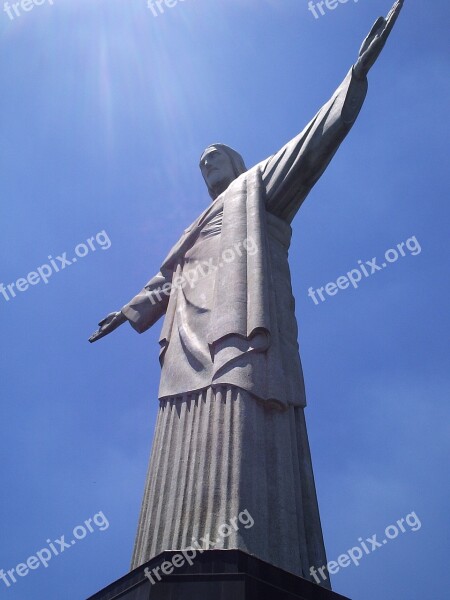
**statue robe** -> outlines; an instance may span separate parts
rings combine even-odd
[[[292,219],[314,184],[319,179],[357,117],[367,91],[367,81],[356,79],[351,69],[340,87],[301,133],[273,155],[237,178],[190,226],[166,258],[159,273],[121,311],[140,334],[166,314],[160,338],[161,350],[160,407],[132,566],[136,567],[164,550],[185,548],[209,533],[214,540],[217,528],[247,508],[255,520],[254,527],[237,531],[219,541],[217,547],[241,549],[278,566],[309,579],[311,566],[322,567],[326,561],[303,411],[306,401],[299,353],[288,257]]]

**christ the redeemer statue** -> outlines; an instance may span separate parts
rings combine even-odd
[[[135,569],[164,550],[186,549],[193,541],[211,538],[220,549],[239,549],[309,580],[312,567],[326,566],[326,560],[304,416],[305,396],[288,259],[292,220],[356,120],[367,92],[367,74],[379,55],[402,8],[403,0],[396,1],[387,18],[379,18],[361,47],[359,57],[335,93],[303,130],[273,156],[247,170],[240,155],[226,145],[214,144],[204,151],[199,162],[212,202],[172,248],[159,271],[129,303],[103,320],[89,341],[96,341],[127,321],[141,334],[165,316],[160,338],[162,371],[159,393],[159,412],[132,564]],[[244,510],[248,510],[255,523],[252,528],[241,528],[216,542],[216,530]]]

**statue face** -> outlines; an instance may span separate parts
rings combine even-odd
[[[206,152],[202,157],[200,163],[200,168],[203,176],[208,186],[212,189],[224,191],[235,178],[234,170],[230,159],[227,154],[226,154],[219,149],[213,147]]]

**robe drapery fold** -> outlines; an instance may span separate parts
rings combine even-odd
[[[327,564],[323,540],[303,408],[291,406],[285,411],[267,409],[266,403],[255,401],[247,392],[226,386],[161,400],[131,568],[136,568],[164,550],[180,550],[190,547],[195,540],[207,549],[200,538],[211,539],[216,549],[238,549],[304,578],[311,579],[310,567],[320,568]],[[246,509],[254,522],[252,527],[241,526],[225,537],[216,535],[220,526],[229,523]],[[328,579],[321,584],[329,588]]]

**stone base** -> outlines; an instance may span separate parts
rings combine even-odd
[[[87,600],[348,600],[347,598],[269,564],[238,550],[209,550],[198,554],[192,561],[191,567],[184,559],[184,564],[174,569],[173,565],[181,564],[180,551],[166,551],[139,567],[101,591],[92,596]],[[165,571],[172,573],[164,576],[161,572],[161,566],[166,560]],[[154,581],[154,585],[144,573],[146,568]],[[158,568],[157,573],[161,578],[160,582],[154,570]]]

